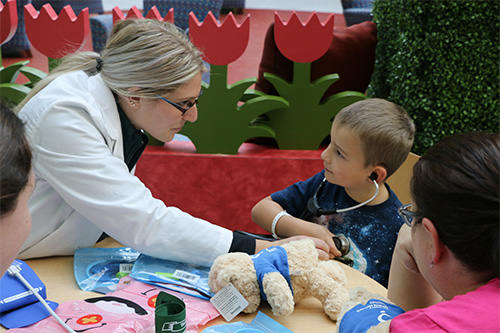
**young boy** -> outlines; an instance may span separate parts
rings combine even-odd
[[[332,239],[333,236],[343,234],[349,242],[350,246],[349,252],[338,259],[371,277],[386,287],[392,254],[399,229],[403,223],[397,209],[401,204],[396,195],[385,182],[401,165],[407,157],[412,146],[415,130],[413,122],[403,108],[383,99],[367,99],[352,104],[339,112],[334,119],[331,132],[331,142],[321,155],[325,169],[307,180],[292,185],[261,200],[252,208],[252,218],[259,226],[272,233],[275,238],[297,235],[306,235],[316,237],[326,241],[330,247],[332,256],[341,256]]]

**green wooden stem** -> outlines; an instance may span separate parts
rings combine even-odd
[[[225,87],[227,84],[227,65],[210,65],[210,86],[219,87]],[[222,88],[218,88],[216,89],[220,89]]]
[[[294,86],[299,85],[309,85],[311,80],[311,62],[305,63],[294,62],[293,71],[293,81],[292,81]]]

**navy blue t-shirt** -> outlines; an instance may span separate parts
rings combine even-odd
[[[278,203],[291,215],[297,217],[326,226],[334,235],[342,234],[350,240],[350,251],[338,260],[364,273],[377,281],[387,288],[391,260],[400,227],[404,223],[398,212],[401,203],[394,192],[385,184],[389,194],[389,199],[380,204],[371,206],[366,205],[352,211],[336,214],[316,217],[309,213],[307,206],[307,202],[314,194],[324,178],[324,170],[308,179],[294,184],[281,191],[271,194],[271,198]],[[350,198],[343,187],[326,182],[318,201],[321,209],[342,209],[357,205],[356,201]]]

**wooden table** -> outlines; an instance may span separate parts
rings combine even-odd
[[[67,256],[63,257],[54,257],[26,260],[26,262],[37,274],[46,286],[48,299],[60,303],[70,300],[83,299],[103,295],[94,292],[84,291],[80,290],[74,277],[72,256]],[[303,300],[297,304],[293,313],[290,317],[286,318],[277,317],[273,316],[270,308],[265,302],[258,309],[291,330],[298,333],[303,332],[334,332],[336,328],[336,324],[325,315],[321,303],[317,300],[311,297]],[[374,292],[386,297],[387,291],[384,287],[374,280],[363,274],[345,265],[341,264],[348,278],[348,287],[353,288],[361,286],[365,287],[369,291]],[[94,247],[121,247],[121,244],[110,238],[107,238]],[[232,322],[242,321],[247,323],[252,321],[256,314],[241,314],[234,318]],[[206,325],[200,328],[200,331],[209,326],[228,323],[220,316]],[[7,331],[0,326],[0,332]]]

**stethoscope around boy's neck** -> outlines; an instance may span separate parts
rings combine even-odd
[[[308,209],[314,216],[329,215],[341,213],[354,210],[359,208],[365,205],[374,200],[377,196],[379,192],[379,186],[376,180],[378,176],[374,171],[369,177],[372,181],[376,189],[375,193],[372,197],[365,201],[356,205],[350,207],[339,209],[322,209],[319,205],[318,201],[318,197],[320,196],[323,189],[327,182],[325,177],[318,187],[313,197],[308,200]]]

